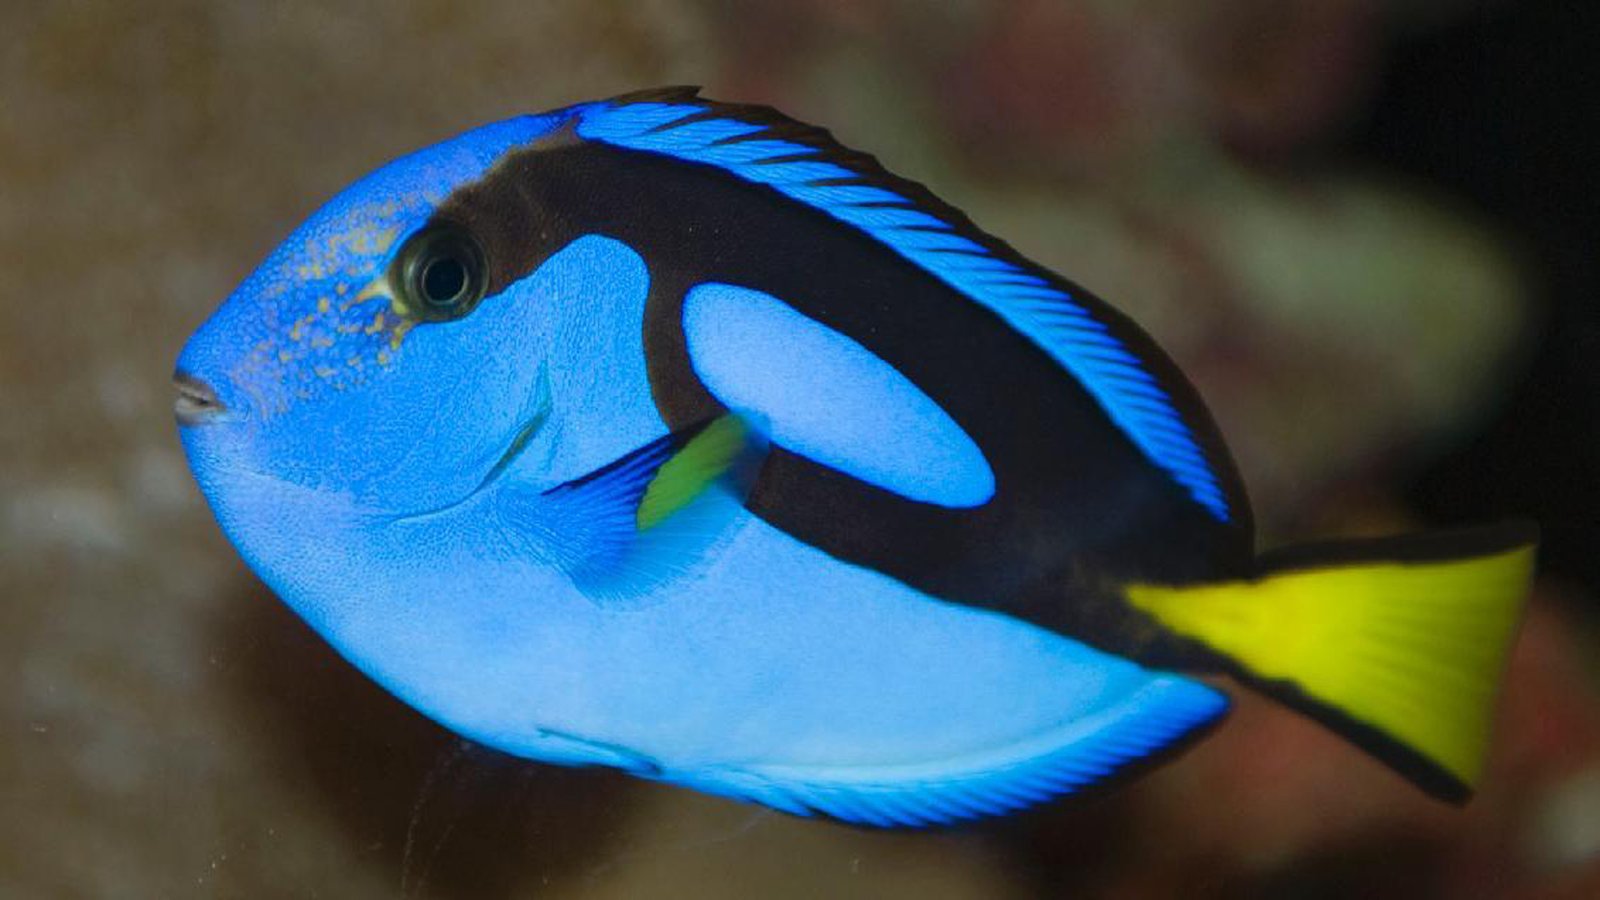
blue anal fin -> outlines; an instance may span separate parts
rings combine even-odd
[[[1067,722],[1027,740],[963,758],[892,766],[808,766],[756,765],[740,767],[710,767],[690,772],[665,772],[660,778],[707,792],[762,804],[801,816],[818,814],[858,825],[909,828],[944,826],[1021,810],[1076,791],[1103,780],[1132,763],[1151,758],[1222,716],[1229,706],[1225,695],[1203,684],[1178,676],[1155,674],[1142,686],[1116,703]]]

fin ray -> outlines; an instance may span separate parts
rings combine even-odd
[[[749,425],[735,415],[725,415],[657,439],[592,472],[542,492],[509,490],[500,502],[503,519],[541,534],[555,561],[591,598],[611,600],[641,594],[654,584],[689,570],[738,512],[738,497],[751,481],[764,445]]]
[[[1237,676],[1331,727],[1443,799],[1464,800],[1481,776],[1498,684],[1531,576],[1534,537],[1528,528],[1510,527],[1464,533],[1453,551],[1448,536],[1361,542],[1338,548],[1330,564],[1317,565],[1315,554],[1297,553],[1292,564],[1269,569],[1255,581],[1193,586],[1133,585],[1126,589],[1127,600],[1171,631],[1197,641],[1224,658]]]
[[[800,815],[820,814],[843,821],[878,827],[922,827],[951,824],[1016,811],[1092,785],[1131,765],[1179,747],[1221,718],[1228,706],[1226,697],[1207,685],[1178,676],[1150,673],[1117,704],[1070,721],[1026,741],[959,759],[893,766],[813,766],[753,765],[668,773],[664,779],[705,791],[761,803]]]

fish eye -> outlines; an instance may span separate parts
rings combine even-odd
[[[465,228],[450,222],[436,222],[425,227],[410,238],[395,257],[390,280],[394,286],[396,306],[404,314],[419,321],[447,321],[461,318],[472,311],[487,292],[488,273],[485,256],[480,244]]]

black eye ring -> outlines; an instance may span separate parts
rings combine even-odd
[[[392,265],[390,281],[394,287],[396,307],[405,315],[419,321],[448,321],[464,317],[474,309],[487,293],[489,268],[481,244],[464,228],[451,222],[436,222],[426,226],[411,236],[396,256]]]

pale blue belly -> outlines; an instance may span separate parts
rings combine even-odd
[[[741,511],[738,522],[707,568],[631,603],[596,603],[550,572],[463,547],[461,564],[430,567],[390,590],[410,595],[383,612],[349,618],[331,628],[329,638],[348,647],[371,674],[434,718],[470,737],[515,754],[561,762],[602,762],[675,771],[758,764],[793,766],[895,766],[962,757],[1033,739],[1119,701],[1153,676],[1126,661],[1009,617],[939,601],[878,573],[834,560]]]

